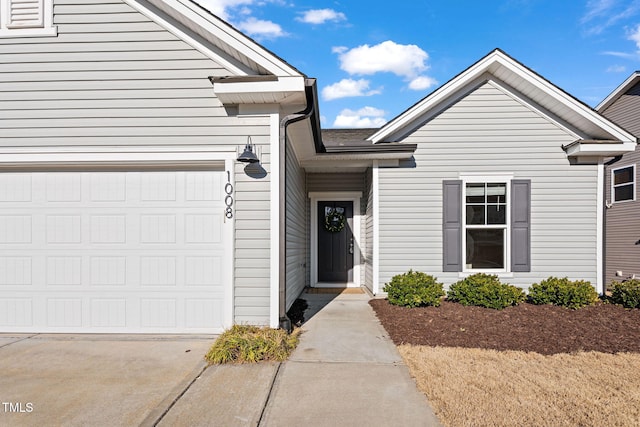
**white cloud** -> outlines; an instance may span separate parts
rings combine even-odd
[[[636,55],[632,53],[615,51],[604,51],[603,54],[606,55],[613,56],[626,59],[635,59],[637,55]]]
[[[263,6],[268,3],[284,5],[283,0],[194,0],[200,5],[215,15],[230,23],[240,30],[251,36],[261,39],[271,39],[288,35],[279,24],[270,21],[258,19],[252,16],[252,9],[248,6]]]
[[[639,51],[640,51],[640,24],[638,24],[636,28],[633,30],[629,31],[628,35],[628,39],[634,42]]]
[[[337,12],[331,9],[316,9],[307,11],[300,17],[295,20],[302,22],[312,24],[323,24],[327,22],[337,22],[346,20],[346,16],[342,12]]]
[[[426,76],[418,76],[409,83],[409,88],[413,90],[419,91],[427,89],[437,84],[436,80],[430,77]]]
[[[416,45],[404,45],[398,44],[392,41],[386,41],[374,46],[365,45],[359,46],[349,50],[343,47],[335,47],[331,50],[339,55],[340,64],[340,68],[352,75],[369,75],[381,72],[389,72],[408,79],[413,79],[417,77],[424,71],[429,69],[425,63],[428,58],[428,54]]]
[[[625,1],[615,0],[588,0],[586,7],[586,13],[581,17],[580,24],[588,26],[586,33],[591,35],[596,34],[600,34],[608,28],[614,26],[620,21],[636,15],[640,12],[640,0]]]
[[[615,7],[616,0],[588,0],[586,7],[586,12],[581,19],[581,23],[586,23],[594,19],[603,15],[607,14],[614,5]]]
[[[627,70],[625,66],[617,65],[611,65],[613,66],[609,66],[606,70],[606,72],[617,73],[627,72],[625,71]]]
[[[194,0],[199,4],[217,16],[225,20],[229,20],[229,10],[245,5],[250,5],[254,3],[254,0]]]
[[[237,24],[236,23],[237,28],[251,36],[261,39],[271,39],[287,35],[279,25],[271,21],[260,20],[253,17],[251,17]]]
[[[348,97],[369,96],[381,93],[380,89],[371,90],[369,80],[363,79],[356,80],[350,79],[342,79],[341,81],[325,87],[322,91],[323,100],[324,99],[328,101]]]
[[[342,110],[335,120],[333,124],[334,127],[343,128],[377,128],[383,126],[386,122],[384,116],[386,112],[380,109],[373,107],[367,106],[356,111],[348,109]]]

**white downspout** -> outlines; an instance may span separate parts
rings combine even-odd
[[[599,158],[597,166],[597,192],[596,211],[597,215],[596,228],[596,290],[600,295],[604,294],[604,211],[605,207],[604,200],[604,166],[603,159]]]

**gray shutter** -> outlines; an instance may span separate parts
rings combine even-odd
[[[462,180],[445,180],[443,183],[443,272],[458,272],[462,271]]]
[[[531,271],[531,253],[530,230],[531,192],[530,188],[531,184],[531,180],[511,180],[511,272],[527,272]]]
[[[44,0],[8,0],[8,17],[7,28],[42,28],[44,25],[43,18]]]

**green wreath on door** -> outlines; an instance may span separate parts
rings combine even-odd
[[[344,208],[337,208],[325,207],[325,212],[324,229],[332,233],[336,233],[341,231],[344,229],[346,222],[346,218],[344,214]]]

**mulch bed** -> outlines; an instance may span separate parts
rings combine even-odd
[[[477,307],[466,307],[457,303],[443,301],[440,307],[407,308],[391,305],[386,299],[373,299],[369,302],[382,324],[396,345],[403,344],[507,350],[534,352],[546,355],[584,351],[594,351],[606,353],[631,352],[640,352],[640,309],[626,309],[618,305],[601,303],[576,310],[548,305],[538,306],[526,303],[500,310]]]

